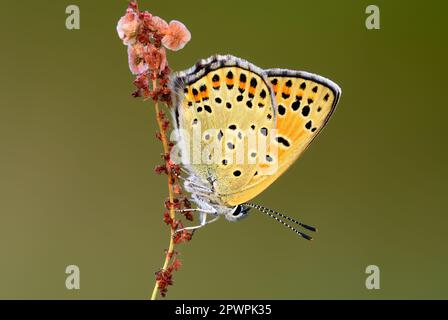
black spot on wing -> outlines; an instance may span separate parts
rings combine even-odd
[[[254,88],[256,88],[257,84],[257,80],[254,78],[252,78],[250,82],[250,86]]]
[[[286,109],[283,105],[279,104],[278,107],[278,111],[279,115],[284,115],[286,113]]]
[[[290,144],[288,140],[281,136],[277,136],[276,139],[276,141],[280,144],[281,144],[286,147],[289,147],[290,145]]]
[[[305,128],[309,130],[310,128],[311,130],[312,125],[312,121],[311,120],[309,121],[305,124]]]
[[[291,107],[293,111],[297,111],[300,107],[300,102],[301,101],[298,100],[294,101],[291,105]]]
[[[304,106],[302,109],[302,114],[305,118],[306,117],[309,115],[310,111],[310,107],[308,106]]]

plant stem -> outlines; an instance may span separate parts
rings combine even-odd
[[[169,152],[168,140],[166,135],[166,131],[163,127],[163,122],[160,116],[160,113],[158,101],[155,101],[155,107],[156,117],[160,132],[164,153],[166,156]],[[170,230],[170,241],[169,246],[162,269],[164,272],[167,268],[174,251],[174,240],[173,238],[175,230],[171,227]],[[171,171],[168,165],[167,167],[168,175],[168,187],[169,197],[170,203],[173,203],[174,197],[173,184]],[[156,300],[159,287],[159,283],[160,282],[156,281],[150,300]],[[175,220],[175,212],[173,206],[170,206],[169,214],[171,219]],[[156,91],[157,85],[157,80],[153,78],[152,83],[153,91]]]

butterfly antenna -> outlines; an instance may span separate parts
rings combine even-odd
[[[259,211],[264,213],[282,224],[303,238],[309,240],[313,240],[313,238],[305,233],[301,232],[282,220],[278,218],[278,217],[273,214],[275,214],[291,221],[303,227],[308,230],[312,231],[316,231],[317,229],[299,222],[289,217],[279,213],[273,210],[266,208],[262,206],[250,203],[244,203],[243,205],[259,210]]]
[[[294,219],[290,217],[278,212],[268,208],[259,205],[248,203],[243,204],[259,210],[264,210],[271,213],[275,214],[281,217],[299,225],[305,229],[306,229],[313,232],[317,232],[319,230],[318,229],[312,226],[310,226]]]

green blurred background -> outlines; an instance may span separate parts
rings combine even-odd
[[[448,219],[446,207],[447,158],[446,143],[447,45],[446,2],[358,1],[152,1],[140,0],[140,7],[162,17],[184,21],[192,34],[192,41],[180,52],[168,55],[173,70],[185,69],[200,59],[216,53],[230,53],[248,59],[263,68],[278,67],[306,70],[329,77],[340,85],[344,91],[338,109],[327,127],[301,159],[254,201],[301,219],[321,229],[311,244],[256,211],[238,224],[222,220],[198,232],[192,242],[178,247],[183,265],[167,298],[308,299],[448,298]],[[155,271],[162,265],[163,253],[168,244],[168,230],[162,222],[163,202],[167,194],[165,177],[155,175],[152,168],[159,163],[160,145],[153,136],[156,130],[152,104],[131,97],[133,79],[127,65],[126,50],[114,30],[127,5],[126,1],[45,1],[2,1],[0,74],[0,298],[87,299],[147,298],[152,291]],[[76,3],[81,9],[81,30],[68,31],[65,27],[65,7]],[[381,31],[365,29],[365,9],[371,3],[381,7]],[[374,263],[381,268],[381,290],[365,289],[365,267]],[[65,289],[65,266],[75,264],[81,268],[81,290]]]

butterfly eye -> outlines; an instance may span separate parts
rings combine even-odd
[[[241,205],[237,205],[234,209],[233,213],[232,211],[232,216],[236,217],[241,215],[242,216],[247,214],[250,209],[251,208]]]
[[[232,215],[234,216],[238,216],[240,214],[241,210],[241,205],[239,205],[235,207],[233,212]]]

